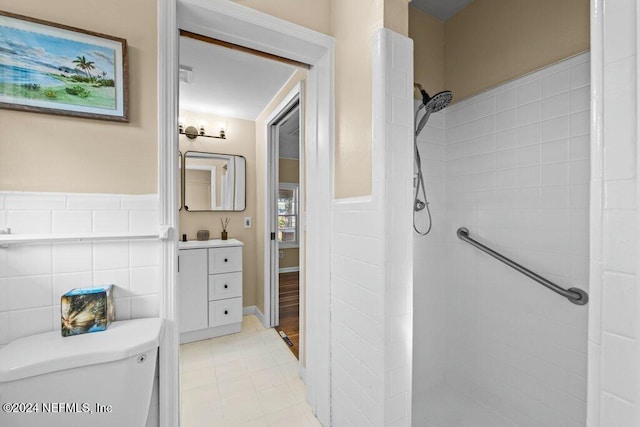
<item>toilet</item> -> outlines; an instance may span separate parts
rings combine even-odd
[[[145,427],[153,388],[158,348],[163,328],[163,319],[149,318],[113,322],[106,331],[67,337],[62,337],[59,331],[48,332],[19,339],[10,343],[0,350],[0,426],[22,427],[33,426],[52,427],[81,425],[107,427],[120,426]]]

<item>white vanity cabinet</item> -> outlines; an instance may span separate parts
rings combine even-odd
[[[241,331],[243,305],[242,300],[242,249],[243,243],[235,239],[230,239],[225,241],[219,240],[179,242],[179,269],[178,273],[180,341],[184,343],[220,336]]]

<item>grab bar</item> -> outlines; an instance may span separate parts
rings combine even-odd
[[[457,231],[457,235],[461,240],[465,241],[509,266],[546,287],[556,293],[565,297],[572,303],[579,305],[584,305],[588,303],[588,294],[580,288],[570,288],[567,290],[544,278],[524,267],[510,259],[491,249],[479,242],[469,237],[469,230],[461,226]]]

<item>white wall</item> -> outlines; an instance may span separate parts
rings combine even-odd
[[[593,100],[594,116],[592,141],[591,222],[591,267],[590,284],[591,290],[589,337],[589,398],[588,425],[592,427],[634,427],[640,424],[640,407],[638,403],[638,394],[640,386],[637,331],[640,318],[640,292],[637,292],[638,243],[638,168],[640,164],[637,157],[638,107],[638,3],[632,0],[593,0],[592,5]]]
[[[455,234],[458,227],[467,227],[473,237],[565,288],[578,287],[588,291],[589,55],[583,54],[528,75],[452,106],[447,112],[447,246],[449,305],[448,378],[455,388],[465,391],[518,425],[584,426],[586,413],[587,307],[575,305],[458,239]]]
[[[447,107],[444,126],[437,114],[420,137],[423,169],[434,219],[433,235],[414,239],[415,263],[414,409],[423,407],[436,397],[455,389],[452,411],[463,401],[478,402],[501,416],[475,420],[477,425],[559,426],[584,427],[586,414],[587,333],[587,307],[575,305],[457,238],[456,229],[467,226],[471,236],[562,286],[588,289],[589,111],[589,54],[582,54]]]
[[[332,318],[331,331],[332,379],[331,383],[332,425],[409,426],[411,419],[412,292],[411,232],[408,227],[411,210],[411,184],[412,140],[411,136],[412,76],[412,41],[384,28],[374,35],[373,58],[374,97],[373,162],[373,195],[367,197],[335,201],[332,208],[332,275],[331,290]]]

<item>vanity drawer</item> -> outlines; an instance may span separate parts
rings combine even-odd
[[[209,327],[219,326],[229,324],[242,322],[242,297],[240,297],[214,301],[209,301]]]
[[[208,300],[216,300],[237,297],[242,297],[242,272],[236,272],[234,273],[229,273],[209,275],[208,282]]]
[[[242,270],[242,247],[225,247],[221,248],[209,248],[209,274],[214,274],[232,272],[237,272]]]

